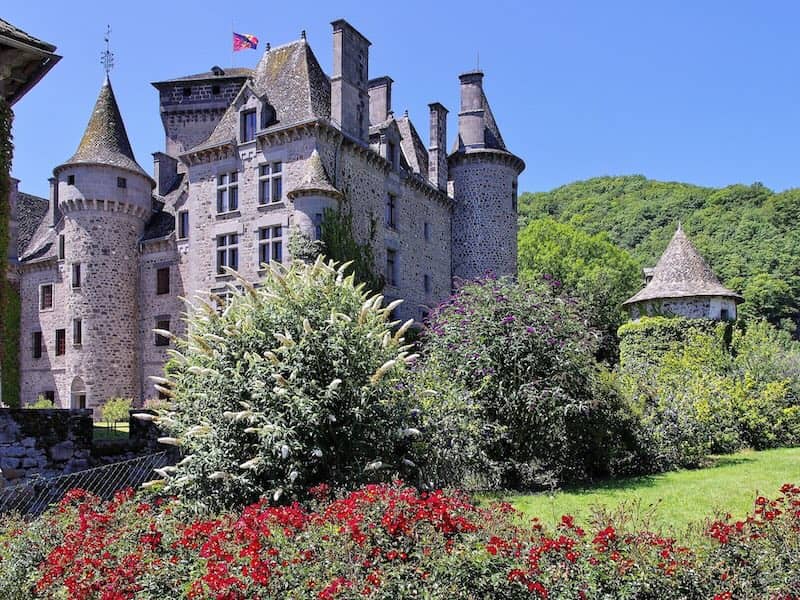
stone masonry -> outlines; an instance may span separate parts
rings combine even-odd
[[[158,395],[149,376],[161,375],[170,341],[152,332],[157,328],[185,335],[182,298],[211,293],[224,296],[233,280],[221,267],[230,265],[255,284],[263,277],[265,262],[291,260],[287,243],[294,232],[317,238],[326,207],[351,214],[354,239],[372,247],[376,271],[384,275],[386,299],[404,298],[396,317],[420,319],[452,292],[454,277],[473,278],[490,271],[500,275],[516,275],[517,178],[525,163],[506,148],[483,88],[483,73],[473,72],[460,76],[461,102],[454,145],[447,155],[447,108],[432,101],[427,148],[407,114],[396,117],[391,106],[392,77],[369,77],[369,40],[343,19],[333,25],[333,74],[324,74],[306,38],[266,49],[256,69],[212,69],[207,72],[154,83],[165,133],[165,151],[155,153],[153,178],[136,163],[109,80],[105,82],[76,155],[55,169],[47,212],[39,217],[16,265],[23,303],[20,349],[23,403],[33,402],[40,393],[53,398],[57,406],[97,408],[110,396],[130,396],[138,403]]]

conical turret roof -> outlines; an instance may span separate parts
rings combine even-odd
[[[744,300],[741,296],[723,286],[719,280],[688,238],[679,225],[669,244],[654,269],[652,278],[645,288],[622,304],[626,305],[648,300],[700,296],[716,296],[731,297],[739,301]]]
[[[77,164],[97,164],[117,167],[129,170],[150,178],[141,166],[136,162],[110,81],[106,76],[87,126],[76,152],[63,166]]]
[[[300,184],[288,192],[287,196],[290,198],[301,195],[307,195],[316,194],[335,197],[338,198],[342,196],[341,192],[331,184],[318,152],[315,148],[306,163],[306,170]]]

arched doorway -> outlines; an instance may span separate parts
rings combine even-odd
[[[71,408],[78,409],[86,409],[86,394],[84,382],[80,377],[76,377],[72,382],[71,391]]]

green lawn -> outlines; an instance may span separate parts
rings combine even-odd
[[[98,441],[111,440],[124,440],[129,438],[129,422],[125,421],[116,423],[116,427],[114,430],[112,422],[100,422],[98,421],[94,423],[93,435],[93,439]]]
[[[638,503],[640,515],[650,514],[649,523],[655,527],[682,529],[688,524],[699,522],[716,511],[729,512],[737,517],[743,516],[751,507],[756,495],[775,496],[783,482],[800,483],[800,447],[757,452],[747,451],[733,455],[713,457],[714,465],[704,469],[679,471],[600,483],[591,487],[565,489],[554,494],[506,495],[502,497],[531,518],[535,516],[546,522],[555,522],[563,514],[572,514],[584,523],[590,515],[592,506],[603,506],[612,510],[623,503]]]

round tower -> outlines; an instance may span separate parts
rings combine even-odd
[[[515,276],[517,272],[517,179],[525,166],[522,160],[507,150],[493,116],[482,86],[483,72],[475,71],[461,75],[461,108],[459,114],[459,129],[454,150],[448,157],[448,177],[452,185],[452,194],[455,201],[452,228],[452,275],[462,279],[473,279],[490,272],[500,276],[506,275]]]
[[[299,231],[314,241],[319,239],[322,220],[325,209],[336,209],[343,194],[331,184],[319,154],[315,147],[306,162],[304,176],[297,186],[287,192],[287,197],[293,202],[293,213],[294,225],[298,227]]]
[[[110,397],[119,396],[137,399],[140,395],[140,380],[138,370],[138,246],[145,224],[151,213],[152,189],[155,183],[135,160],[110,82],[106,77],[78,150],[69,160],[54,169],[57,188],[57,206],[62,215],[59,242],[65,303],[66,357],[65,366],[70,389],[69,407],[97,408]]]

